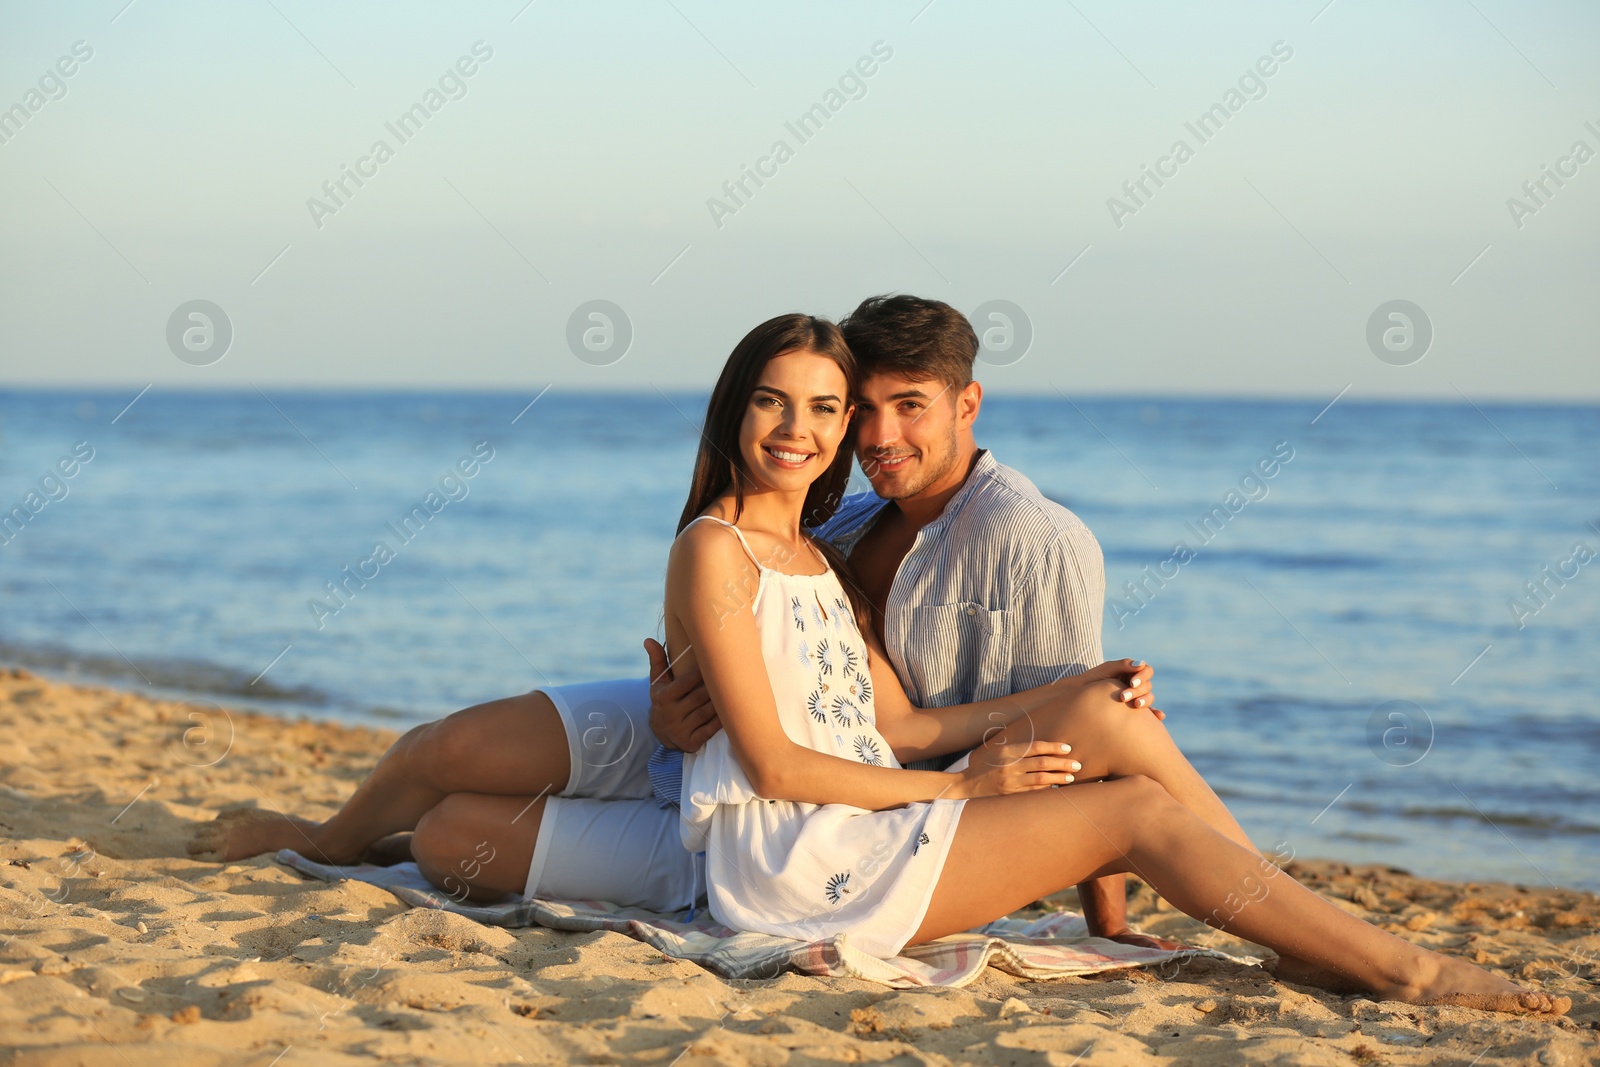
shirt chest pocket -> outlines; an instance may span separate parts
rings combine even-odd
[[[916,686],[918,702],[925,707],[941,707],[1004,696],[1010,693],[1010,638],[1007,612],[990,610],[972,601],[913,608],[905,655],[907,668]]]

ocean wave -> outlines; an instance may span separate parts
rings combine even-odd
[[[1539,834],[1569,836],[1587,836],[1600,834],[1600,825],[1570,819],[1561,814],[1520,812],[1516,811],[1486,811],[1474,806],[1440,805],[1409,805],[1396,809],[1386,805],[1356,801],[1347,803],[1349,809],[1357,813],[1431,820],[1467,820],[1499,828],[1510,827]]]

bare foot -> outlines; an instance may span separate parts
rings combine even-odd
[[[1333,993],[1344,994],[1366,992],[1364,987],[1310,962],[1294,957],[1281,956],[1276,960],[1265,963],[1262,967],[1280,981],[1322,989]]]
[[[1429,952],[1422,960],[1424,968],[1433,972],[1432,977],[1412,986],[1378,991],[1381,996],[1424,1005],[1453,1006],[1508,1013],[1559,1016],[1567,1014],[1571,1007],[1571,998],[1531,991],[1462,960]]]
[[[219,813],[212,822],[199,825],[187,845],[187,851],[196,858],[225,862],[248,858],[289,848],[320,862],[330,862],[315,844],[313,834],[321,827],[318,823],[281,813],[256,809],[233,809]]]

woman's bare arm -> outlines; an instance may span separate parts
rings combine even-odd
[[[868,644],[870,672],[874,691],[876,726],[901,762],[972,749],[988,740],[1015,740],[1005,728],[1032,711],[1040,709],[1056,699],[1076,693],[1081,687],[1080,677],[1070,677],[1046,686],[983,702],[929,710],[920,709],[912,705],[875,631],[863,634]]]

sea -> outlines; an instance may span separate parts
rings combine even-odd
[[[1107,579],[1104,655],[1149,660],[1169,730],[1260,845],[1282,854],[1394,865],[1425,876],[1600,889],[1600,412],[1596,406],[1441,402],[988,396],[977,428],[980,443],[1085,520],[1103,547]],[[663,564],[686,493],[705,395],[671,393],[290,391],[185,392],[158,386],[138,390],[0,392],[0,661],[66,680],[104,683],[184,701],[189,709],[235,708],[401,728],[534,686],[646,674],[643,638],[660,635]]]

